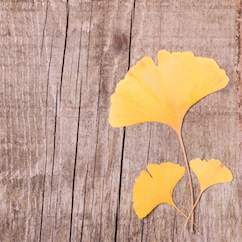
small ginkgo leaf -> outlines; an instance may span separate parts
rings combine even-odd
[[[137,215],[140,219],[145,217],[158,205],[162,203],[168,203],[175,207],[175,208],[187,218],[187,216],[178,209],[174,203],[172,197],[173,191],[176,185],[180,179],[184,176],[185,172],[185,167],[182,167],[178,164],[174,164],[170,162],[166,162],[159,165],[157,164],[149,164],[147,167],[148,172],[146,171],[141,171],[140,176],[136,180],[135,184],[133,188],[133,197],[134,209]]]
[[[189,163],[191,168],[196,175],[200,183],[201,191],[201,193],[209,187],[216,184],[228,182],[232,182],[233,176],[231,172],[223,163],[218,160],[214,159],[212,159],[207,162],[198,158],[193,160]]]
[[[214,159],[211,159],[207,162],[198,158],[191,161],[190,162],[190,167],[196,175],[199,181],[200,185],[200,193],[188,217],[189,218],[192,212],[196,206],[202,194],[205,190],[211,186],[216,184],[230,182],[233,180],[233,176],[231,172],[223,163],[218,160]],[[189,220],[187,220],[184,227],[185,228],[188,221]]]
[[[227,86],[229,79],[224,70],[220,69],[218,65],[213,59],[207,58],[195,57],[192,52],[175,52],[171,53],[165,50],[158,51],[158,66],[156,66],[151,57],[145,57],[129,70],[124,79],[120,81],[117,85],[115,92],[111,97],[111,105],[109,119],[111,126],[116,127],[121,127],[146,122],[159,122],[164,123],[170,126],[179,134],[184,116],[190,107],[202,98]]]

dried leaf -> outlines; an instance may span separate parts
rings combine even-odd
[[[200,193],[188,217],[189,218],[192,212],[196,206],[202,194],[205,190],[211,186],[216,184],[230,182],[233,180],[233,176],[231,172],[223,163],[218,160],[214,159],[211,159],[207,162],[198,158],[193,160],[189,163],[191,168],[196,175],[200,183]],[[184,227],[185,228],[188,221],[189,220],[187,220]]]
[[[189,162],[190,166],[193,171],[196,175],[200,183],[201,191],[201,193],[209,187],[216,184],[228,182],[232,182],[233,176],[231,172],[223,163],[218,160],[214,159],[212,159],[207,162],[198,158]]]
[[[145,57],[129,70],[124,79],[120,81],[117,85],[115,93],[111,97],[111,104],[109,122],[114,127],[121,127],[146,122],[159,122],[164,123],[170,126],[179,134],[184,116],[191,106],[204,97],[227,86],[229,79],[224,70],[220,69],[218,65],[213,59],[208,58],[194,57],[193,52],[177,52],[171,53],[165,50],[158,51],[158,66],[156,66],[151,57]]]
[[[172,197],[173,191],[178,181],[182,178],[185,173],[185,167],[181,167],[179,164],[174,164],[170,162],[166,162],[159,165],[157,164],[149,164],[147,167],[148,172],[146,171],[141,171],[140,176],[136,180],[135,184],[133,188],[133,197],[134,209],[136,213],[140,219],[146,216],[158,205],[162,203],[168,203],[175,207],[180,212],[186,217],[188,217],[180,211],[176,206],[173,201]]]

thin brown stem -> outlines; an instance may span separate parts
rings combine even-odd
[[[178,208],[177,207],[174,203],[173,206],[174,207],[183,215],[183,216],[187,218],[186,223],[187,223],[188,219],[190,221],[192,220],[188,217]],[[198,226],[195,222],[194,225],[198,227]]]
[[[181,135],[181,133],[178,133],[178,135],[181,146],[183,152],[184,158],[186,164],[188,175],[190,185],[191,199],[191,207],[193,208],[194,201],[193,192],[192,182],[190,170],[186,154],[184,145]],[[191,222],[190,233],[194,233],[193,229],[194,217],[194,213],[192,209],[191,220]]]
[[[186,222],[184,226],[184,230],[187,224],[188,220],[190,220],[190,217],[199,200],[201,196],[202,192],[201,192],[198,197],[194,205],[193,205],[192,209],[189,214],[187,218]]]

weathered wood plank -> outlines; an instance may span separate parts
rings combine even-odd
[[[44,178],[45,144],[44,114],[45,84],[40,77],[41,75],[44,79],[47,75],[45,65],[41,65],[41,51],[42,29],[44,24],[46,4],[35,4],[31,2],[16,2],[6,1],[1,3],[1,94],[1,192],[0,190],[1,198],[1,226],[0,241],[35,241],[39,239],[41,223],[42,203],[42,197]]]
[[[47,131],[46,162],[45,187],[44,187],[41,241],[68,241],[70,233],[72,194],[72,185],[76,146],[78,115],[80,81],[76,78],[79,60],[79,53],[78,49],[80,38],[80,24],[77,24],[77,28],[74,30],[75,21],[71,20],[74,16],[70,15],[70,9],[68,3],[55,1],[50,1],[47,8],[45,27],[43,35],[44,41],[49,38],[51,41],[50,59],[46,92],[47,92],[46,104],[48,108],[46,115],[46,120],[45,127]],[[50,108],[55,112],[50,113],[48,112]],[[79,18],[76,18],[76,22],[79,23]]]
[[[78,142],[78,154],[76,163],[74,200],[72,230],[72,241],[115,241],[116,218],[119,192],[120,168],[123,134],[123,129],[113,129],[109,126],[108,119],[108,111],[110,103],[110,95],[114,92],[115,84],[123,75],[128,70],[129,56],[130,23],[131,13],[134,4],[130,1],[92,1],[91,14],[89,26],[88,57],[81,59],[81,64],[87,61],[87,65],[82,70],[82,84],[80,110],[80,120]]]
[[[241,36],[242,26],[241,19],[242,3],[231,0],[214,1],[168,0],[164,1],[156,0],[115,0],[23,1],[9,1],[0,2],[1,19],[0,38],[1,53],[0,118],[1,156],[0,169],[0,241],[9,241],[167,241],[241,241],[241,175],[240,167],[241,145]],[[144,56],[150,56],[156,60],[157,51],[164,48],[170,51],[193,51],[195,55],[214,58],[227,73],[231,80],[227,88],[205,98],[191,108],[185,118],[183,134],[189,160],[199,157],[205,159],[218,158],[230,168],[234,175],[234,181],[230,184],[212,187],[203,195],[196,211],[196,221],[200,226],[192,236],[187,229],[183,231],[184,218],[168,205],[160,205],[145,219],[139,220],[133,211],[132,196],[132,187],[141,170],[149,163],[158,163],[169,161],[185,165],[177,137],[168,126],[156,123],[142,124],[122,129],[111,128],[108,123],[109,99],[115,88],[116,83],[123,78],[129,67]],[[175,189],[174,200],[185,213],[189,212],[189,186],[185,176]],[[195,197],[199,191],[198,183],[194,175]]]

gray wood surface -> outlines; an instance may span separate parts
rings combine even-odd
[[[101,241],[141,241],[154,242],[158,241],[233,242],[241,241],[242,233],[242,170],[241,166],[242,148],[242,93],[242,36],[242,2],[233,0],[196,1],[188,0],[48,0],[23,1],[6,0],[0,2],[0,68],[0,211],[0,241],[8,242],[17,241],[53,241],[57,242],[68,241],[94,242]],[[141,220],[135,214],[132,202],[132,187],[141,170],[149,163],[160,163],[168,161],[185,165],[178,139],[174,131],[168,126],[158,123],[148,123],[122,128],[112,128],[108,122],[110,95],[115,91],[115,86],[125,75],[129,68],[144,56],[150,56],[156,61],[156,55],[159,49],[166,49],[170,51],[192,51],[198,56],[214,58],[230,77],[230,84],[223,90],[208,96],[192,107],[185,117],[182,133],[189,161],[197,157],[204,159],[217,158],[230,168],[234,176],[234,182],[211,187],[203,195],[195,211],[195,220],[199,225],[194,234],[189,234],[189,226],[183,231],[185,220],[172,206],[164,204],[157,207],[145,218]],[[190,194],[187,173],[174,190],[174,201],[187,215],[190,210]],[[199,194],[199,183],[193,174],[195,197]]]

